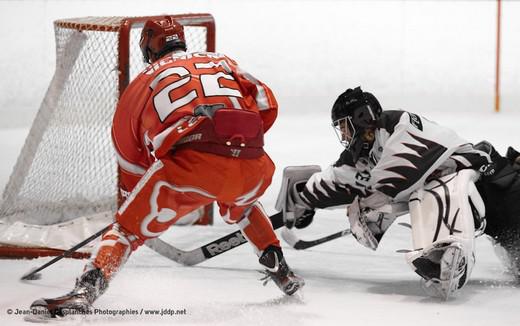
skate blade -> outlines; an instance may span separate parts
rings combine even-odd
[[[43,323],[66,322],[72,322],[80,320],[83,320],[84,314],[78,312],[74,309],[69,309],[63,308],[63,316],[59,315],[53,316],[51,314],[47,308],[43,306],[36,306],[31,309],[31,314],[24,316],[24,321],[35,323]]]
[[[27,322],[36,323],[50,323],[52,322],[57,319],[55,318],[50,317],[50,314],[47,318],[46,316],[30,314],[31,315],[24,316],[23,320]]]
[[[80,323],[84,322],[85,320],[83,316],[66,315],[62,317],[60,316],[53,317],[49,314],[29,314],[31,315],[24,316],[23,320],[27,322],[36,323],[57,323],[61,324],[62,323],[68,324],[75,323],[73,324]]]
[[[57,319],[52,317],[48,309],[42,306],[34,306],[36,307],[31,307],[31,314],[29,315],[24,316],[24,321],[35,323],[48,323]]]

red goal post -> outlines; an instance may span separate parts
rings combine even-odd
[[[56,70],[0,201],[0,258],[27,258],[57,255],[110,223],[117,208],[117,165],[110,135],[111,121],[119,97],[132,79],[145,67],[139,46],[140,31],[147,20],[158,16],[138,17],[83,17],[58,20],[54,22],[56,42]],[[215,51],[215,22],[211,14],[181,14],[172,16],[184,25],[188,52]],[[202,224],[212,224],[213,206],[207,206],[194,213],[201,217]],[[77,253],[78,258],[88,256],[90,247]]]

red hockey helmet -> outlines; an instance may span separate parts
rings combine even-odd
[[[140,46],[143,56],[145,62],[150,63],[160,58],[166,54],[177,49],[186,50],[186,44],[183,26],[170,16],[165,16],[161,18],[148,20],[145,24],[142,30],[140,42]]]

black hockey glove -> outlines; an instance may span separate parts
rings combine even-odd
[[[303,214],[295,219],[294,227],[298,229],[302,229],[308,226],[312,223],[314,215],[315,215],[315,210],[305,209],[307,210],[304,210]]]
[[[483,165],[479,168],[479,172],[485,177],[490,177],[494,175],[496,173],[497,167],[496,163],[492,162],[494,163],[491,163]]]

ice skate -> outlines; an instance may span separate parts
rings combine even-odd
[[[292,295],[302,287],[305,285],[304,279],[295,274],[288,266],[279,247],[269,246],[263,253],[259,259],[260,264],[266,267],[264,272],[265,276],[260,280],[263,280],[265,286],[269,280],[273,280],[275,284],[279,287],[281,291],[288,295]]]
[[[423,289],[431,296],[439,297],[445,300],[447,300],[465,284],[466,280],[466,269],[467,263],[463,254],[463,250],[461,244],[456,243],[447,244],[441,247],[431,249],[428,253],[412,262],[417,268],[416,272],[423,277],[422,282]]]
[[[88,314],[91,309],[93,303],[104,291],[107,287],[107,283],[102,273],[99,269],[93,269],[84,273],[79,280],[77,279],[76,284],[73,290],[67,294],[56,298],[42,298],[33,302],[30,307],[32,314],[25,319],[29,321],[42,321],[53,318],[64,317],[68,315],[83,315]]]

